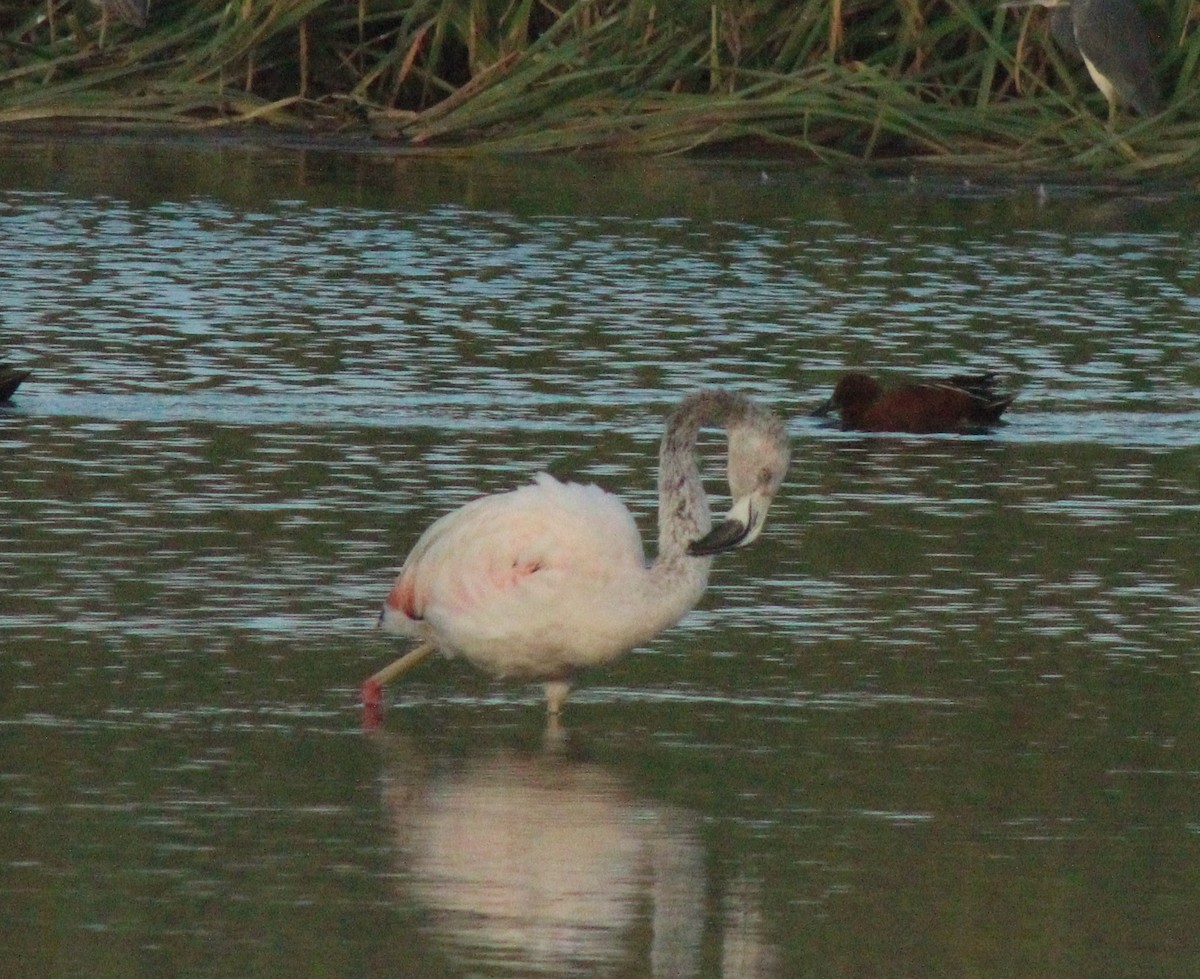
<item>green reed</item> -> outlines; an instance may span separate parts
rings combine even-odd
[[[1187,0],[1172,0],[1152,18],[1158,33],[1166,114],[1150,121],[1123,114],[1110,129],[1104,102],[1081,66],[1064,58],[1047,35],[1044,11],[1015,11],[964,0],[722,0],[252,0],[153,0],[146,29],[110,22],[101,46],[99,8],[87,0],[28,0],[0,4],[0,124],[66,121],[111,125],[225,126],[257,122],[310,130],[368,133],[406,147],[437,151],[680,153],[707,147],[747,147],[840,163],[920,159],[952,167],[983,166],[1191,174],[1200,170],[1200,123],[1195,119],[1200,52]]]

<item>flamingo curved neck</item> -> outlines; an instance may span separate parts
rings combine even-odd
[[[676,622],[697,603],[705,590],[712,561],[710,557],[688,556],[688,544],[708,534],[712,526],[711,511],[697,462],[697,445],[701,428],[707,423],[726,423],[742,402],[725,391],[700,391],[686,398],[668,420],[660,448],[659,473],[658,554],[642,579],[630,592],[631,622],[636,622],[647,638]]]
[[[660,448],[658,487],[659,491],[659,516],[658,561],[671,560],[686,556],[688,544],[707,534],[712,528],[711,512],[697,462],[697,445],[701,428],[707,423],[723,424],[727,430],[727,438],[734,423],[752,410],[751,403],[744,397],[725,390],[702,390],[689,395],[669,417]]]

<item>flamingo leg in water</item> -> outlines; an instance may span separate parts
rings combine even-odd
[[[571,688],[570,682],[562,680],[552,680],[546,682],[544,686],[547,700],[548,712],[551,718],[557,719],[560,714]]]
[[[381,689],[385,684],[418,665],[436,650],[436,646],[433,642],[425,641],[373,675],[364,682],[362,688],[362,696],[363,706],[370,709],[378,709],[381,701]]]

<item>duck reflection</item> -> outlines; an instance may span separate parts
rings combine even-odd
[[[617,774],[601,765],[554,754],[525,756],[508,750],[453,763],[419,757],[408,744],[387,741],[383,801],[396,833],[404,900],[413,902],[425,916],[425,929],[447,955],[466,968],[518,975],[607,975],[649,971],[654,976],[684,977],[698,975],[710,898],[696,814],[667,803],[638,798]],[[744,971],[744,965],[774,960],[763,948],[762,914],[744,903],[756,896],[735,885],[713,910],[724,948],[716,953],[730,975],[768,975],[763,970]]]

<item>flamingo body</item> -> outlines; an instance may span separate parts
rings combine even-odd
[[[713,554],[750,544],[762,530],[769,506],[786,473],[790,450],[783,422],[742,394],[721,390],[703,390],[687,396],[669,418],[660,449],[658,555],[648,564],[634,518],[616,497],[596,486],[562,482],[542,472],[529,485],[472,501],[434,521],[413,547],[383,605],[380,627],[424,640],[423,644],[364,682],[364,705],[378,707],[380,687],[437,648],[447,656],[461,656],[480,669],[500,678],[545,681],[550,712],[556,715],[577,670],[607,663],[679,621],[698,601],[705,590]],[[726,519],[714,528],[695,456],[700,429],[710,421],[724,424],[728,439],[727,475],[734,504]]]
[[[381,622],[384,629],[434,641],[443,654],[464,657],[475,666],[501,679],[550,679],[563,677],[580,668],[604,664],[673,624],[696,603],[706,587],[709,560],[693,559],[672,602],[652,606],[655,614],[639,614],[653,585],[634,518],[618,498],[594,485],[563,483],[542,472],[531,485],[474,500],[434,522],[414,546],[386,601]]]

